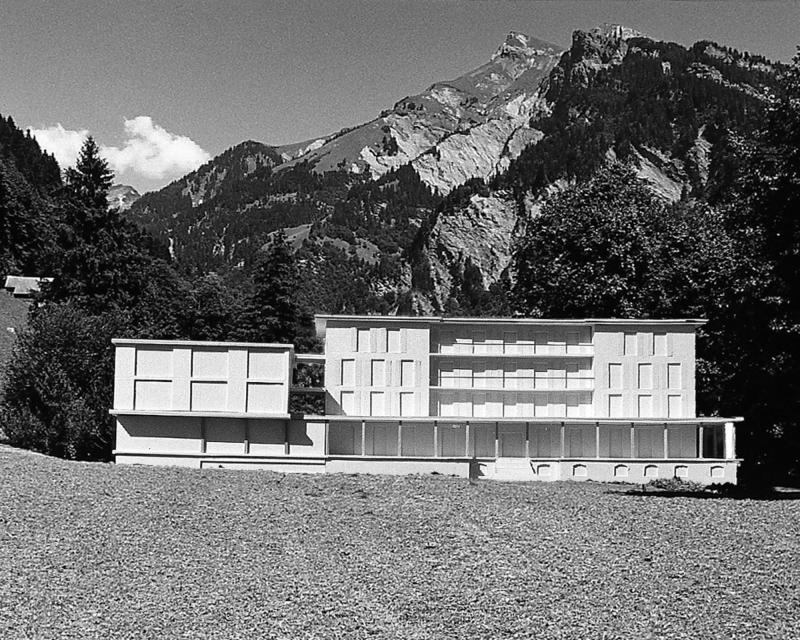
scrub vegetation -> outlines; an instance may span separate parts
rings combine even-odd
[[[0,638],[503,638],[796,638],[800,634],[800,499],[742,500],[632,492],[630,486],[581,483],[490,483],[440,476],[283,475],[257,471],[174,469],[70,462],[0,446]]]

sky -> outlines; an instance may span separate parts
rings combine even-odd
[[[93,134],[119,181],[143,191],[156,189],[188,173],[227,148],[249,139],[277,145],[307,140],[373,119],[380,111],[438,81],[456,77],[486,61],[511,29],[567,48],[573,31],[609,23],[631,26],[655,38],[689,45],[704,38],[788,63],[800,42],[800,2],[685,0],[632,1],[512,0],[330,0],[306,1],[230,0],[226,1],[76,0],[45,1],[0,0],[0,113],[33,132],[42,146],[54,153],[62,166],[73,162],[84,136]]]

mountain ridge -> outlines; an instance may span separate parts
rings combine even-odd
[[[205,271],[246,264],[278,228],[303,229],[293,242],[309,266],[328,259],[346,271],[343,263],[369,257],[359,272],[377,297],[394,291],[387,310],[442,311],[467,279],[487,289],[502,278],[528,219],[537,214],[547,196],[581,182],[607,163],[625,162],[662,199],[708,198],[721,189],[727,131],[757,126],[777,67],[760,56],[746,56],[706,40],[689,47],[651,39],[628,27],[610,25],[576,33],[566,51],[512,31],[483,65],[456,78],[433,83],[423,92],[402,98],[372,121],[312,140],[278,147],[250,141],[237,145],[157,194],[146,194],[129,214],[160,237],[189,268]],[[308,300],[322,300],[321,285],[309,284]]]

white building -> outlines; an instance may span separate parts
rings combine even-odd
[[[290,345],[274,345],[118,340],[114,413],[118,419],[116,462],[257,468],[310,472],[439,473],[528,480],[584,479],[644,482],[657,477],[679,477],[705,483],[735,482],[738,463],[734,449],[734,418],[697,418],[695,408],[695,332],[702,320],[561,320],[317,315],[317,328],[325,346],[325,355],[295,355]],[[325,362],[325,416],[288,414],[293,365],[298,362]]]

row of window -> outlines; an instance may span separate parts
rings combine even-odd
[[[636,371],[636,389],[649,389],[658,388],[682,389],[682,365],[678,363],[667,363],[665,371],[655,369],[654,363],[638,363]],[[621,389],[626,388],[624,379],[622,363],[608,363],[606,383],[609,389]],[[657,386],[653,372],[660,374]]]
[[[432,394],[433,415],[456,417],[592,417],[594,413],[592,395],[589,391],[565,392],[524,393],[505,391],[480,391],[460,392],[439,391]],[[341,412],[345,415],[389,416],[393,415],[408,416],[422,415],[418,394],[412,391],[398,392],[371,391],[360,394],[352,390],[341,390],[339,396]],[[607,417],[616,418],[636,417],[641,418],[685,418],[684,399],[681,394],[666,394],[665,406],[657,412],[654,395],[640,394],[633,399],[635,407],[625,406],[623,394],[610,394],[607,399]]]
[[[437,415],[449,417],[501,417],[514,418],[537,417],[590,417],[593,413],[592,392],[565,393],[561,392],[536,394],[505,392],[484,392],[456,393],[443,391],[434,394],[433,404]]]
[[[592,355],[591,337],[589,332],[572,331],[552,333],[536,331],[524,332],[511,331],[497,332],[495,337],[488,337],[485,330],[475,330],[468,334],[449,331],[440,332],[438,342],[433,345],[432,351],[444,354],[502,354],[525,355],[561,355],[565,354]]]
[[[658,416],[654,406],[654,396],[647,394],[641,394],[635,397],[635,408],[625,406],[622,394],[610,394],[608,397],[608,417],[614,418],[631,417],[650,418],[663,417],[663,413]],[[684,417],[683,396],[679,394],[667,394],[666,399],[666,418],[680,418]]]
[[[357,376],[357,361],[353,359],[343,359],[340,363],[340,386],[355,386],[359,384],[365,387],[363,377],[369,375],[368,386],[379,387],[392,386],[411,387],[415,386],[417,378],[416,372],[417,366],[413,360],[401,360],[398,365],[394,362],[381,359],[374,359],[369,362],[367,371]],[[396,370],[392,373],[393,365]]]
[[[533,425],[501,425],[470,423],[469,434],[465,424],[451,424],[439,425],[436,430],[429,424],[365,423],[336,423],[329,426],[329,452],[334,455],[368,455],[430,457],[495,457],[496,453],[504,457],[556,458],[563,456],[570,458],[667,458],[706,458],[724,458],[724,435],[723,426],[705,426],[701,450],[697,427],[689,425],[668,426],[665,433],[663,428],[601,425],[599,431],[593,427],[568,425],[564,429],[563,452],[560,425],[537,424]]]

